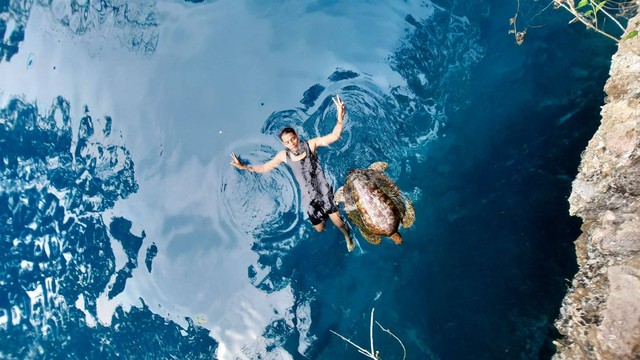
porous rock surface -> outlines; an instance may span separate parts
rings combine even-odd
[[[620,42],[617,52],[613,57],[609,78],[605,86],[606,98],[601,113],[603,119],[599,128],[583,153],[578,175],[574,181],[570,199],[570,214],[583,218],[582,233],[575,243],[579,269],[563,302],[558,320],[555,325],[563,337],[555,342],[557,350],[553,360],[603,359],[640,360],[640,36]],[[629,21],[627,32],[640,28],[640,16]]]

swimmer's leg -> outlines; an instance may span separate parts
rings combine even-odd
[[[349,252],[355,249],[355,244],[347,227],[345,223],[340,216],[339,212],[338,211],[328,214],[328,215],[331,220],[336,226],[343,234],[347,243],[347,247]]]
[[[320,223],[315,225],[313,225],[314,229],[318,231],[318,232],[322,232],[324,230],[326,222],[324,220]]]

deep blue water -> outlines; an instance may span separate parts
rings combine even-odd
[[[0,1],[0,52],[0,334],[0,358],[163,358],[336,359],[364,357],[329,331],[337,331],[368,350],[370,309],[375,308],[375,319],[401,339],[410,359],[549,359],[554,351],[552,340],[560,336],[552,327],[570,279],[577,270],[573,242],[579,234],[580,220],[568,216],[568,197],[581,152],[597,128],[613,43],[568,22],[566,14],[549,9],[536,16],[547,4],[521,2],[521,25],[531,25],[525,43],[518,47],[507,31],[517,3],[492,1],[379,2],[285,1],[266,5],[256,1],[168,1],[92,2]],[[317,235],[302,213],[293,176],[284,166],[265,176],[240,172],[228,165],[230,150],[252,163],[266,161],[281,148],[275,137],[283,126],[294,125],[305,138],[327,134],[336,122],[331,96],[337,93],[346,101],[348,114],[342,139],[319,153],[334,188],[342,184],[349,170],[382,160],[390,163],[389,174],[414,202],[417,218],[413,227],[402,231],[405,243],[398,247],[388,240],[375,247],[358,237],[359,249],[348,254],[341,234],[330,223],[324,233]],[[375,343],[383,359],[403,359],[400,344],[376,327]],[[267,32],[267,39],[248,41]]]

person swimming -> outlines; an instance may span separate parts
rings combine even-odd
[[[324,229],[328,217],[344,235],[347,245],[348,251],[352,251],[356,247],[348,228],[339,213],[339,208],[334,200],[333,190],[322,171],[317,152],[318,147],[329,146],[340,138],[342,131],[346,108],[340,97],[337,95],[332,99],[337,109],[337,122],[332,132],[326,135],[302,141],[294,129],[290,127],[286,127],[280,132],[279,137],[286,149],[281,150],[270,160],[262,164],[252,165],[243,164],[234,152],[230,154],[232,159],[231,164],[239,169],[259,173],[265,173],[274,169],[282,163],[286,163],[291,169],[301,190],[303,206],[310,221],[315,229],[321,233]]]

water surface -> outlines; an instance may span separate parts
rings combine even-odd
[[[167,358],[332,359],[362,356],[329,330],[337,331],[368,349],[371,308],[377,320],[402,340],[409,359],[549,359],[553,353],[554,322],[569,279],[576,270],[573,242],[579,233],[579,220],[569,217],[567,200],[582,150],[597,127],[610,58],[615,47],[608,40],[567,24],[568,16],[533,2],[522,5],[521,25],[532,25],[521,47],[507,32],[517,4],[485,1],[383,2],[349,1],[142,1],[52,1],[0,2],[4,34],[0,66],[1,226],[0,355],[9,358]],[[285,165],[264,176],[239,171],[229,165],[231,150],[253,164],[269,160],[282,146],[275,135],[285,126],[294,126],[306,139],[330,132],[336,121],[331,97],[340,93],[348,108],[341,141],[319,151],[325,172],[336,189],[350,169],[381,161],[389,162],[388,174],[416,204],[416,225],[403,231],[404,245],[396,246],[389,239],[374,247],[358,236],[358,249],[348,254],[341,233],[330,224],[322,235],[315,232],[302,212],[296,182]],[[385,359],[402,359],[402,346],[376,327],[375,345]]]

